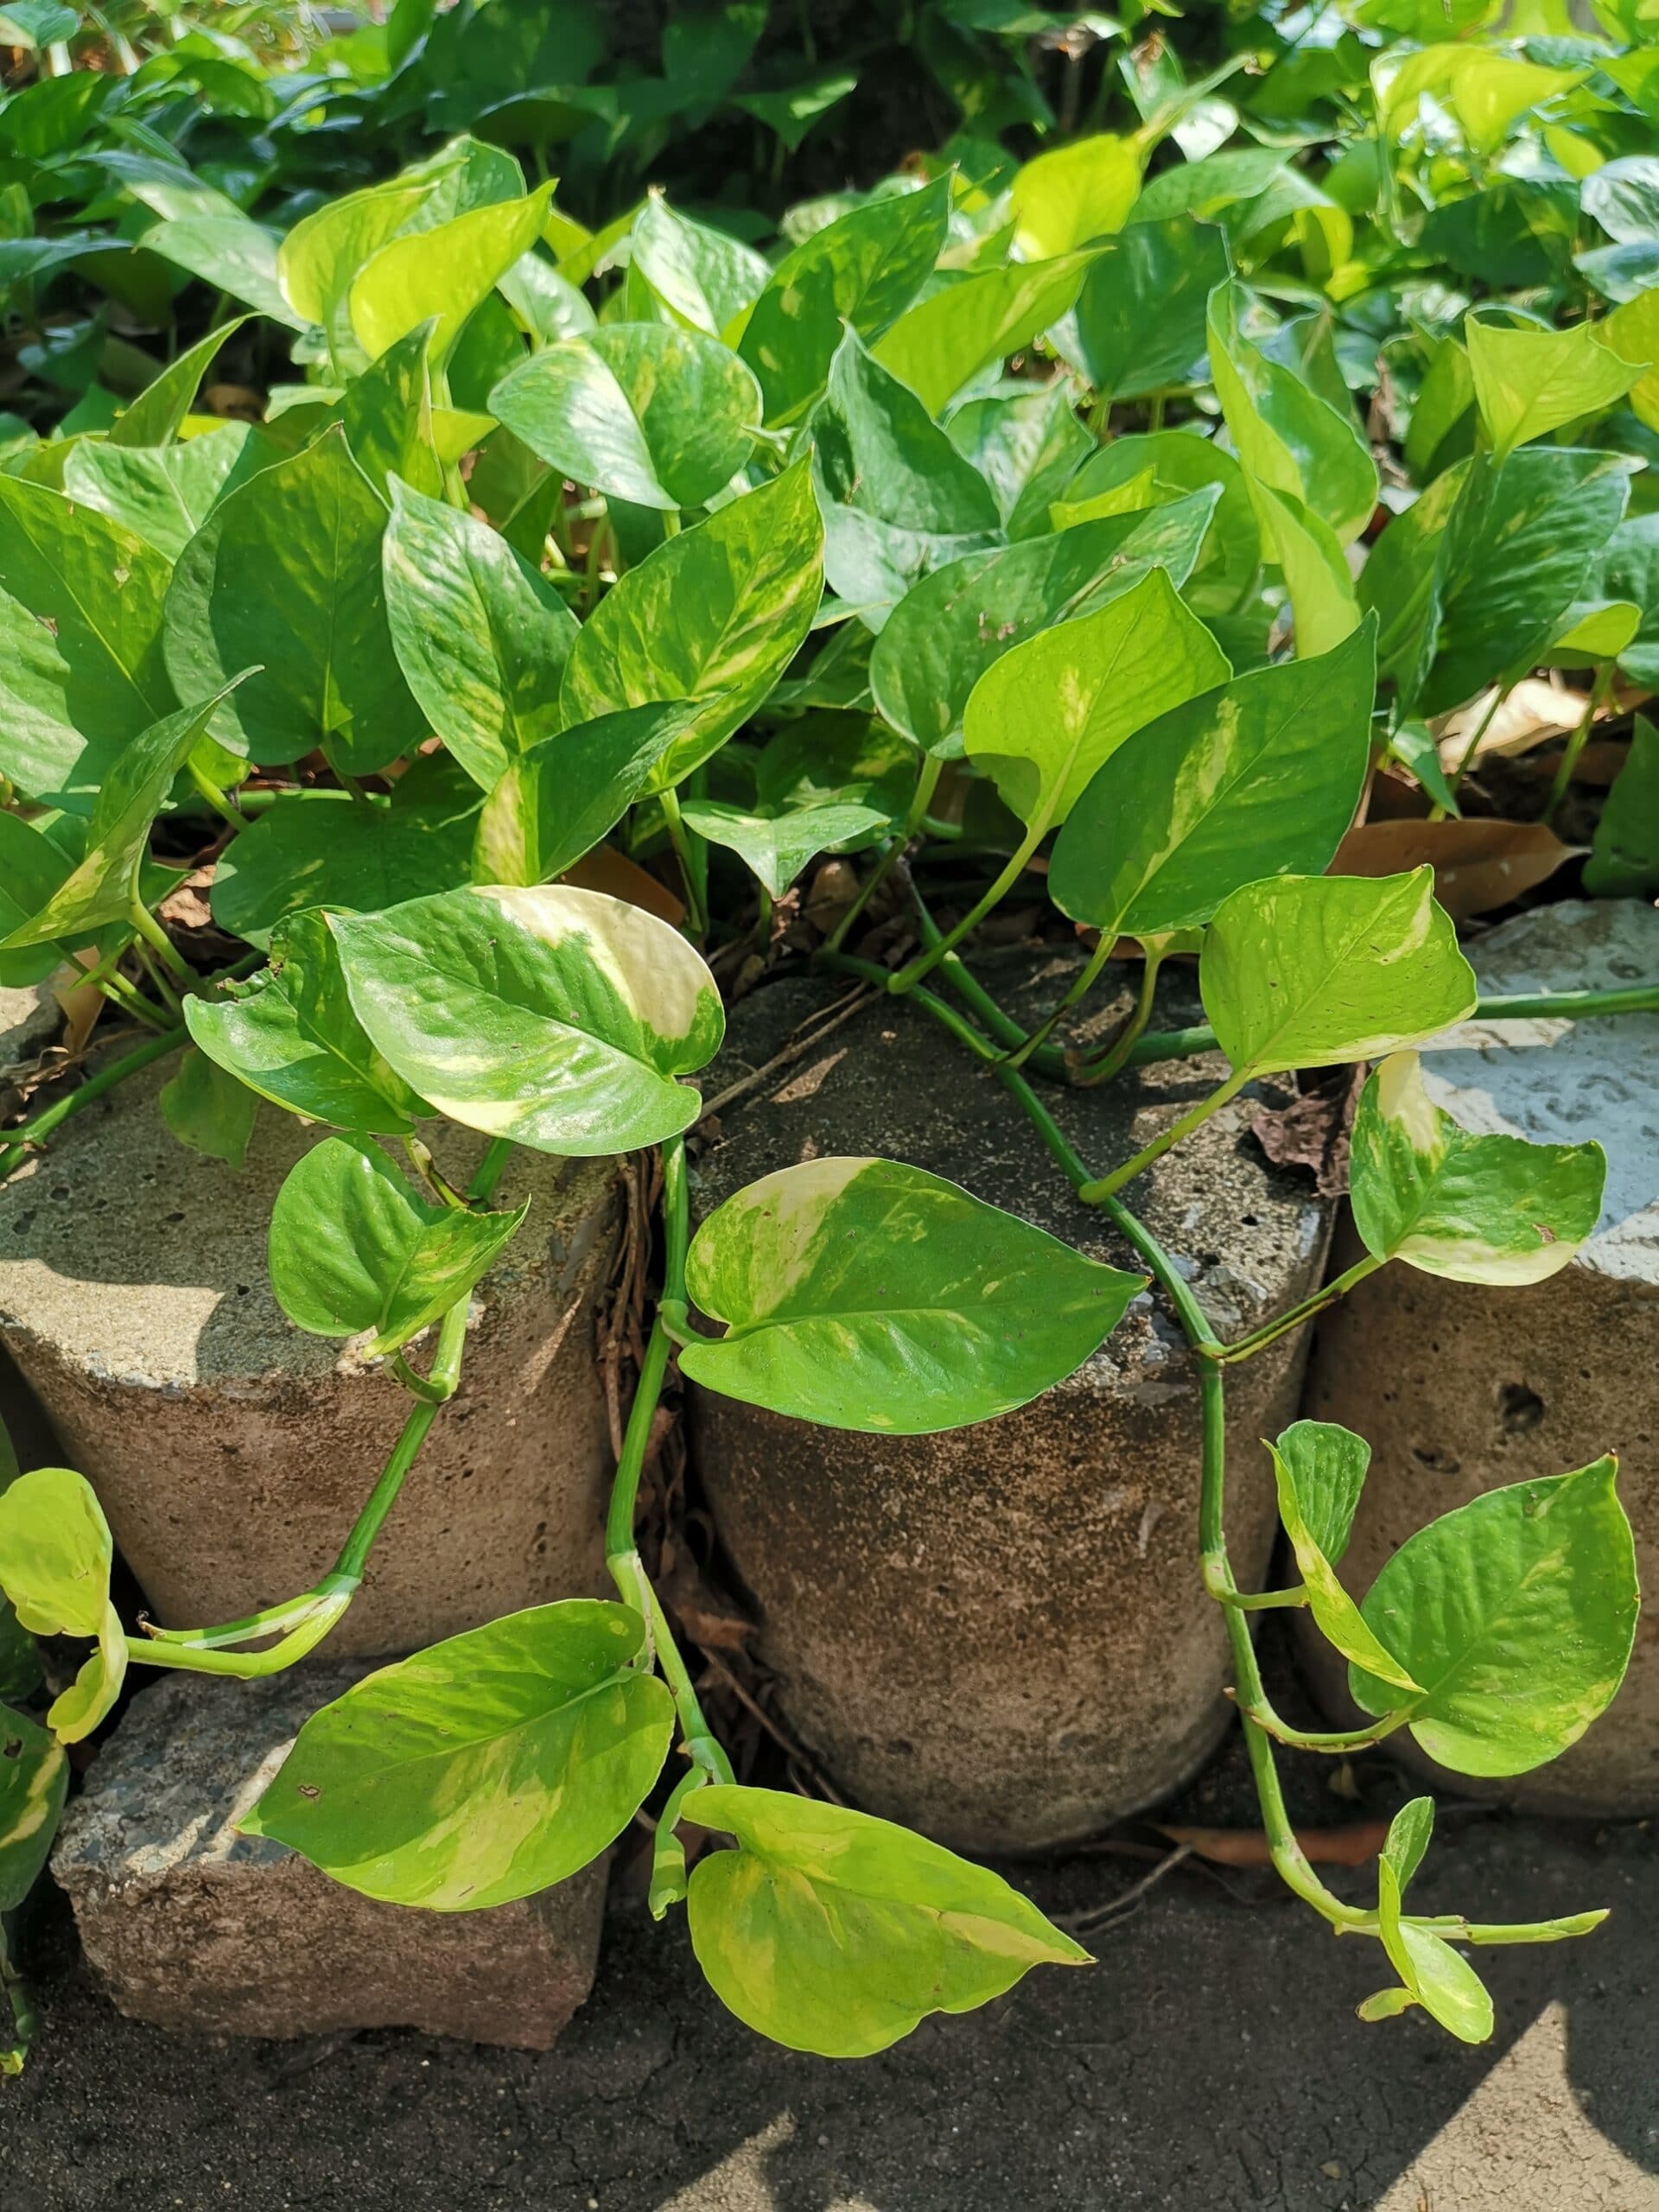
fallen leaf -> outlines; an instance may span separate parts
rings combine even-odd
[[[1250,1126],[1269,1161],[1276,1166],[1306,1167],[1313,1173],[1317,1194],[1329,1198],[1343,1196],[1347,1191],[1350,1142],[1354,1112],[1364,1073],[1363,1067],[1338,1069],[1334,1077],[1301,1093],[1288,1106],[1258,1108]]]
[[[1215,1864],[1243,1867],[1266,1867],[1273,1863],[1268,1838],[1262,1831],[1161,1826],[1158,1832],[1173,1842],[1185,1845],[1196,1855]],[[1315,1865],[1357,1866],[1377,1856],[1387,1837],[1389,1824],[1381,1820],[1332,1828],[1296,1830],[1296,1840],[1306,1857]]]
[[[574,887],[601,893],[637,906],[677,927],[684,918],[687,908],[674,893],[632,861],[607,845],[600,845],[586,855],[562,876],[560,881]]]
[[[1427,863],[1433,867],[1435,897],[1454,918],[1464,919],[1508,905],[1546,880],[1583,848],[1565,845],[1546,824],[1483,818],[1438,821],[1397,819],[1365,823],[1346,833],[1332,865],[1331,874],[1376,877],[1392,875]]]
[[[1476,750],[1475,759],[1491,753],[1522,753],[1580,725],[1588,703],[1588,695],[1571,689],[1558,679],[1534,677],[1518,682],[1492,715]],[[1440,724],[1437,734],[1442,766],[1453,771],[1464,761],[1469,742],[1491,708],[1495,689],[1490,689]],[[1604,718],[1612,711],[1611,702],[1601,710]]]

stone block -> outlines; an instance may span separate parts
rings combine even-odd
[[[65,1459],[91,1479],[156,1618],[172,1627],[238,1619],[303,1590],[331,1566],[413,1402],[391,1373],[289,1323],[269,1287],[265,1249],[271,1205],[289,1168],[326,1134],[265,1106],[241,1172],[181,1148],[157,1112],[158,1068],[88,1109],[0,1190],[0,1334],[60,1437]],[[500,1205],[533,1199],[527,1224],[478,1288],[459,1394],[441,1414],[373,1553],[365,1586],[329,1642],[333,1652],[405,1652],[508,1611],[602,1587],[601,1522],[610,1460],[607,1425],[594,1355],[595,1310],[620,1224],[619,1196],[611,1162],[556,1160],[517,1150],[498,1190]],[[451,1130],[435,1139],[445,1172],[464,1182],[484,1141]]]
[[[1198,1767],[1226,1725],[1224,1625],[1200,1583],[1197,1536],[1201,1430],[1195,1366],[1172,1315],[1144,1293],[1096,1357],[1037,1403],[984,1426],[928,1437],[880,1437],[817,1428],[694,1391],[693,1441],[721,1537],[760,1617],[760,1649],[789,1724],[853,1802],[967,1850],[1034,1852],[1076,1840],[1172,1792]],[[720,1111],[720,1140],[700,1164],[695,1204],[702,1212],[764,1173],[817,1156],[880,1154],[928,1168],[1103,1260],[1137,1264],[1095,1211],[1082,1206],[1001,1084],[918,1008],[882,998],[842,1025],[815,1052]],[[1224,1335],[1240,1334],[1294,1303],[1319,1281],[1330,1211],[1302,1175],[1271,1169],[1247,1131],[1261,1098],[1246,1093],[1125,1194],[1190,1269],[1195,1287]],[[1258,1440],[1294,1414],[1304,1344],[1294,1337],[1250,1363],[1230,1386],[1231,1539],[1243,1579],[1264,1571],[1275,1524],[1268,1463]],[[1223,1077],[1223,1060],[1153,1065],[1098,1090],[1045,1090],[1058,1120],[1091,1166],[1121,1162]],[[846,986],[800,978],[766,987],[735,1007],[710,1097],[766,1064]],[[1022,1023],[1040,1020],[1075,973],[1075,962],[1016,954],[995,970],[997,991]],[[1176,978],[1163,993],[1160,1023],[1198,1018],[1190,980]]]
[[[1609,1159],[1605,1209],[1594,1236],[1563,1271],[1542,1284],[1520,1288],[1452,1283],[1396,1263],[1366,1280],[1320,1323],[1309,1375],[1308,1414],[1346,1425],[1371,1441],[1374,1458],[1342,1573],[1361,1594],[1393,1551],[1421,1526],[1489,1489],[1568,1471],[1612,1450],[1620,1455],[1620,1491],[1636,1533],[1638,1569],[1648,1599],[1629,1675],[1613,1706],[1560,1760],[1497,1786],[1443,1777],[1459,1795],[1492,1791],[1528,1809],[1611,1816],[1659,1811],[1659,1014],[1461,1026],[1424,1052],[1424,1078],[1431,1098],[1469,1128],[1549,1142],[1601,1141]],[[1636,901],[1566,902],[1516,917],[1469,948],[1484,994],[1628,988],[1659,979],[1659,910]],[[1302,1633],[1303,1657],[1324,1704],[1349,1726],[1344,1666],[1312,1632]],[[1390,1742],[1414,1767],[1437,1773],[1402,1734]]]
[[[171,2029],[292,2038],[365,2028],[406,2026],[466,2040],[538,2050],[550,2046],[593,1986],[607,1881],[605,1861],[529,1899],[473,1913],[436,1913],[372,1901],[332,1880],[281,1843],[237,1834],[235,1823],[269,1784],[303,1720],[362,1676],[363,1665],[311,1665],[250,1685],[170,1675],[148,1687],[132,1701],[67,1810],[51,1866],[71,1899],[87,1957],[123,2013]]]

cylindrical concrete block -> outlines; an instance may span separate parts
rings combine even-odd
[[[1226,1724],[1224,1624],[1200,1582],[1198,1553],[1200,1421],[1195,1365],[1166,1308],[1144,1293],[1097,1355],[1033,1406],[976,1428],[908,1439],[812,1427],[696,1390],[693,1440],[720,1534],[761,1618],[760,1649],[789,1725],[855,1802],[969,1851],[1035,1851],[1070,1842],[1173,1791],[1203,1762]],[[917,1164],[1121,1267],[1137,1264],[1094,1211],[1080,1205],[1007,1092],[919,1011],[884,999],[836,1030],[821,1049],[721,1113],[721,1139],[699,1168],[701,1213],[763,1173],[813,1157],[876,1153]],[[1239,1334],[1304,1296],[1320,1277],[1329,1212],[1304,1177],[1270,1169],[1246,1133],[1257,1101],[1243,1097],[1125,1194],[1183,1262],[1223,1333]],[[1303,1345],[1294,1337],[1249,1364],[1230,1385],[1230,1536],[1246,1581],[1265,1571],[1275,1521],[1267,1459],[1258,1443],[1294,1413]],[[1121,1161],[1221,1078],[1223,1062],[1154,1066],[1101,1090],[1045,1092],[1067,1134],[1092,1166]],[[759,992],[736,1007],[711,1094],[765,1065],[831,995],[820,982],[790,980]],[[1027,959],[1000,972],[997,986],[1022,1022],[1040,1019],[1076,969]],[[1195,1018],[1177,986],[1160,1019]]]
[[[0,1332],[58,1433],[65,1460],[88,1476],[156,1618],[170,1627],[235,1619],[302,1591],[331,1566],[414,1402],[391,1375],[288,1323],[268,1286],[266,1242],[271,1205],[290,1166],[325,1134],[265,1106],[241,1172],[182,1149],[156,1109],[161,1071],[92,1105],[0,1191]],[[526,1224],[478,1289],[458,1395],[440,1413],[372,1555],[363,1590],[330,1637],[331,1652],[405,1652],[508,1611],[602,1587],[602,1509],[611,1456],[594,1352],[594,1317],[620,1215],[611,1164],[516,1153],[499,1188],[499,1205],[533,1199]],[[450,1132],[440,1143],[441,1165],[463,1182],[483,1141]]]
[[[1613,1450],[1620,1457],[1619,1492],[1635,1531],[1638,1572],[1647,1598],[1629,1675],[1612,1706],[1560,1759],[1498,1784],[1444,1774],[1402,1732],[1388,1740],[1402,1758],[1462,1795],[1496,1795],[1526,1810],[1617,1818],[1659,1811],[1659,1014],[1465,1026],[1422,1060],[1430,1096],[1466,1127],[1559,1143],[1599,1139],[1609,1155],[1606,1199],[1597,1232],[1565,1270],[1542,1284],[1518,1288],[1452,1283],[1396,1263],[1365,1281],[1321,1322],[1309,1376],[1308,1414],[1348,1426],[1372,1443],[1373,1459],[1341,1573],[1357,1598],[1402,1542],[1430,1521],[1495,1487],[1568,1471]],[[1471,948],[1484,994],[1624,988],[1659,979],[1659,911],[1637,901],[1567,903],[1518,917]],[[1346,1694],[1346,1666],[1303,1618],[1297,1631],[1305,1663],[1324,1706],[1344,1726],[1358,1717]],[[1358,1254],[1348,1230],[1332,1265]]]

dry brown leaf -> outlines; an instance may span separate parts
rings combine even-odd
[[[1571,689],[1558,678],[1532,677],[1517,683],[1497,708],[1481,738],[1474,758],[1493,753],[1522,753],[1580,725],[1589,701],[1586,694]],[[1463,762],[1469,742],[1491,706],[1494,692],[1491,688],[1467,706],[1445,719],[1437,731],[1442,766],[1452,771]],[[1601,710],[1604,718],[1613,711],[1611,702]]]
[[[1328,1198],[1342,1197],[1347,1190],[1351,1131],[1364,1071],[1357,1067],[1338,1071],[1335,1078],[1301,1093],[1287,1107],[1260,1107],[1253,1116],[1251,1128],[1270,1162],[1277,1166],[1302,1166],[1313,1173],[1317,1194]]]
[[[1480,818],[1447,819],[1437,822],[1401,819],[1365,823],[1346,833],[1332,865],[1332,874],[1376,877],[1397,874],[1427,863],[1434,868],[1436,899],[1457,919],[1465,919],[1507,905],[1548,879],[1580,848],[1567,846],[1546,824]]]
[[[601,893],[637,906],[677,927],[685,917],[686,907],[674,893],[632,861],[609,846],[601,845],[586,855],[562,876],[560,881],[574,887]]]
[[[1160,1827],[1157,1833],[1211,1863],[1238,1867],[1266,1867],[1272,1863],[1268,1837],[1262,1831],[1179,1827]],[[1378,1820],[1332,1828],[1296,1830],[1296,1840],[1306,1858],[1315,1865],[1357,1866],[1377,1856],[1386,1839],[1389,1823]]]

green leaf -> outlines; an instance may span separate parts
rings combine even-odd
[[[755,379],[741,361],[716,340],[695,330],[658,322],[613,323],[546,347],[513,370],[490,394],[491,410],[529,448],[572,481],[644,506],[669,512],[702,506],[733,479],[753,452],[750,429],[760,421],[761,400]]]
[[[731,1833],[739,1847],[704,1853],[691,1871],[687,1910],[692,1945],[702,1970],[722,2002],[750,2027],[789,2048],[832,2057],[866,2056],[897,2043],[931,2012],[965,2012],[1007,1992],[1036,1964],[1087,1965],[1089,1955],[999,1877],[899,1827],[854,1810],[773,1791],[716,1783],[690,1794],[682,1815],[685,1822]]]
[[[1494,52],[1489,46],[1448,44],[1432,45],[1408,54],[1397,67],[1391,67],[1392,57],[1379,58],[1371,69],[1377,89],[1379,121],[1389,139],[1398,139],[1416,118],[1421,97],[1427,92],[1456,113],[1471,148],[1483,156],[1493,155],[1522,115],[1581,82],[1585,70],[1552,68]]]
[[[1629,391],[1652,363],[1645,360],[1637,365],[1620,359],[1587,322],[1559,331],[1500,326],[1469,315],[1465,318],[1465,334],[1478,405],[1498,462],[1517,447],[1587,416],[1600,414]]]
[[[604,837],[650,784],[658,766],[697,719],[697,707],[683,702],[623,709],[565,729],[512,760],[486,801],[479,819],[473,870],[474,881],[529,887],[562,875]]]
[[[1319,656],[1332,652],[1359,626],[1360,609],[1339,539],[1322,517],[1288,494],[1251,479],[1250,494],[1262,529],[1264,549],[1282,571],[1291,603],[1299,656]]]
[[[1224,900],[1205,939],[1198,975],[1205,1009],[1236,1074],[1250,1076],[1373,1058],[1432,1035],[1472,1013],[1477,995],[1474,975],[1458,947],[1455,926],[1433,898],[1433,870],[1425,866],[1408,874],[1380,878],[1293,876],[1248,885]]]
[[[1049,895],[1071,918],[1136,936],[1203,925],[1229,893],[1268,875],[1316,874],[1328,865],[1353,817],[1369,770],[1375,628],[1368,624],[1329,654],[1275,664],[1188,700],[1127,740],[1098,770],[1068,815],[1050,860]]]
[[[901,600],[877,638],[869,664],[874,705],[888,722],[925,751],[949,756],[957,751],[968,700],[984,671],[1025,639],[1058,623],[1095,610],[1140,582],[1154,566],[1163,567],[1179,588],[1197,555],[1211,512],[1211,496],[1181,500],[1154,513],[1109,518],[1016,545],[970,554],[922,578]]]
[[[1379,1929],[1386,1953],[1407,1986],[1402,1992],[1381,1992],[1361,2008],[1362,2017],[1373,2019],[1395,2015],[1414,1999],[1443,2026],[1465,2043],[1478,2044],[1489,2040],[1494,2025],[1491,1999],[1472,1967],[1441,1936],[1402,1918],[1401,1909],[1404,1888],[1420,1865],[1432,1832],[1433,1807],[1427,1797],[1412,1800],[1394,1816],[1379,1863]]]
[[[1226,242],[1222,231],[1182,215],[1159,221],[1135,221],[1114,238],[1087,272],[1070,320],[1055,336],[1059,350],[1079,366],[1102,399],[1127,401],[1185,381],[1206,353],[1208,295],[1231,274]]]
[[[1637,632],[1618,649],[1618,658],[1622,671],[1643,688],[1659,689],[1659,513],[1639,513],[1619,524],[1606,540],[1599,563],[1592,566],[1587,588],[1605,601],[1632,602],[1640,610]]]
[[[69,1768],[62,1746],[33,1719],[0,1702],[0,1916],[14,1912],[23,1904],[45,1867],[66,1800]]]
[[[163,1121],[176,1139],[189,1149],[239,1169],[244,1162],[257,1110],[257,1098],[232,1074],[199,1051],[187,1051],[158,1096]]]
[[[825,573],[831,588],[851,605],[868,610],[899,601],[917,576],[976,549],[1001,541],[1001,518],[991,488],[954,446],[913,390],[875,360],[849,328],[831,363],[824,396],[811,413],[812,468],[823,520]]]
[[[1066,497],[1075,503],[1130,482],[1151,468],[1156,482],[1179,490],[1201,493],[1212,484],[1219,487],[1219,497],[1202,555],[1183,594],[1201,618],[1235,612],[1256,582],[1262,555],[1261,533],[1247,482],[1236,460],[1210,439],[1183,430],[1118,437],[1096,452],[1072,480]]]
[[[73,869],[73,859],[55,842],[10,810],[0,811],[0,938],[23,927],[50,902]],[[49,941],[0,954],[0,988],[25,988],[46,980],[67,956],[62,944]]]
[[[1557,633],[1562,617],[1595,572],[1623,516],[1629,493],[1630,464],[1624,455],[1553,448],[1525,448],[1497,467],[1484,454],[1436,480],[1454,494],[1432,582],[1440,612],[1438,649],[1421,702],[1424,711],[1438,715],[1465,702],[1491,682],[1531,667]],[[1379,543],[1385,545],[1397,524],[1391,524]]]
[[[64,469],[64,493],[77,505],[92,507],[136,534],[170,561],[175,561],[223,493],[278,457],[266,441],[245,423],[232,423],[177,443],[158,448],[133,448],[89,440],[77,440],[68,454]]]
[[[65,699],[73,728],[88,740],[116,747],[170,710],[175,702],[162,654],[162,621],[171,566],[165,556],[124,527],[48,488],[0,472],[0,587],[51,631],[69,674]]]
[[[435,321],[429,349],[435,367],[446,362],[465,321],[540,237],[552,192],[550,182],[525,198],[475,207],[431,229],[394,238],[372,255],[352,282],[347,297],[352,327],[372,360],[429,317]]]
[[[1356,2007],[1356,2017],[1367,2023],[1374,2023],[1401,2016],[1418,2002],[1413,1992],[1407,1987],[1391,1986],[1375,1993]]]
[[[127,448],[167,447],[174,442],[195,397],[201,379],[223,345],[247,321],[247,316],[239,316],[220,325],[171,363],[131,404],[118,419],[109,434],[111,445]]]
[[[1016,249],[1027,262],[1063,254],[1092,239],[1120,231],[1128,218],[1141,189],[1141,156],[1135,140],[1100,133],[1042,153],[1023,165],[1014,180],[1010,197]]]
[[[354,278],[370,257],[410,225],[432,189],[427,181],[393,181],[329,200],[296,223],[284,237],[276,257],[277,276],[286,298],[302,322],[329,330]]]
[[[1369,1252],[1453,1281],[1511,1285],[1541,1282],[1567,1266],[1594,1230],[1601,1209],[1606,1161],[1600,1144],[1543,1145],[1506,1134],[1469,1132],[1432,1102],[1425,1088],[1417,1053],[1395,1053],[1371,1074],[1361,1096],[1353,1131],[1350,1190],[1356,1226]]]
[[[641,280],[676,321],[690,329],[719,339],[752,306],[773,275],[766,258],[727,232],[696,222],[672,209],[659,193],[652,192],[633,225],[631,235],[631,277]]]
[[[1659,285],[1643,289],[1595,326],[1616,354],[1628,360],[1648,359],[1656,363],[1638,378],[1630,391],[1630,407],[1649,429],[1659,429]]]
[[[210,899],[215,921],[228,932],[262,946],[285,918],[316,906],[353,912],[385,908],[435,889],[449,889],[467,882],[480,803],[478,787],[446,753],[417,759],[398,780],[389,804],[296,795],[283,798],[238,836],[217,863]]]
[[[912,301],[932,270],[945,239],[950,195],[950,179],[942,175],[919,189],[876,200],[847,213],[796,246],[776,268],[746,320],[738,350],[760,382],[768,425],[787,424],[798,419],[823,391],[845,324],[868,341],[875,339]]]
[[[687,801],[682,811],[687,825],[710,842],[737,852],[774,899],[779,899],[808,862],[827,849],[855,849],[893,825],[890,814],[859,802],[815,804],[770,814],[710,799]]]
[[[315,911],[296,914],[277,935],[270,967],[247,985],[232,986],[217,1000],[194,995],[185,1001],[186,1023],[200,1051],[253,1092],[308,1118],[365,1134],[407,1135],[423,1106],[374,1050],[352,1010],[330,928],[322,913]]]
[[[1428,482],[1454,460],[1464,458],[1471,448],[1475,386],[1468,353],[1454,336],[1447,336],[1436,342],[1430,351],[1427,368],[1413,407],[1404,443],[1406,460],[1414,479],[1421,484]]]
[[[417,492],[436,498],[443,490],[443,477],[434,444],[434,426],[427,354],[432,325],[427,321],[406,334],[350,382],[336,409],[353,459],[384,500],[391,500],[391,478],[398,477]]]
[[[47,1724],[60,1743],[77,1742],[90,1734],[111,1707],[120,1690],[128,1661],[125,1639],[108,1593],[114,1544],[92,1489],[80,1475],[61,1468],[45,1468],[17,1477],[0,1495],[0,1582],[22,1624],[33,1634],[97,1639],[99,1649],[83,1665],[74,1683],[59,1695],[47,1715]]]
[[[719,1394],[825,1426],[893,1434],[917,1434],[968,1426],[1014,1409],[1071,1374],[1104,1341],[1145,1280],[1101,1264],[942,1179],[889,1160],[836,1158],[816,1160],[765,1176],[728,1200],[700,1227],[690,1248],[686,1283],[694,1303],[728,1327],[722,1339],[698,1339],[681,1350],[681,1371]]]
[[[1615,1492],[1616,1460],[1609,1455],[1573,1473],[1491,1490],[1414,1534],[1386,1562],[1361,1607],[1366,1624],[1401,1664],[1427,1688],[1408,1700],[1359,1668],[1350,1667],[1350,1693],[1365,1713],[1406,1712],[1411,1733],[1427,1755],[1457,1772],[1495,1778],[1529,1772],[1570,1747],[1611,1701],[1623,1680],[1633,1642],[1639,1598],[1630,1529]]]
[[[1165,571],[1155,569],[1097,611],[1039,632],[993,664],[978,682],[964,710],[964,743],[969,759],[994,781],[1002,799],[1032,831],[1063,821],[1103,764],[1132,733],[1183,702],[1228,681],[1229,665],[1207,631],[1182,603]]]
[[[1327,524],[1344,545],[1354,539],[1370,521],[1376,504],[1376,468],[1351,411],[1340,412],[1246,334],[1243,324],[1249,297],[1236,283],[1217,288],[1209,302],[1209,349],[1211,370],[1232,441],[1246,474],[1270,490],[1287,496]]]
[[[1301,1452],[1285,1453],[1277,1446],[1271,1447],[1280,1516],[1289,1540],[1313,1619],[1324,1637],[1339,1653],[1398,1690],[1415,1694],[1421,1688],[1391,1656],[1364,1622],[1357,1606],[1345,1591],[1311,1526],[1300,1496],[1300,1481],[1310,1455]]]
[[[495,785],[513,760],[559,728],[558,690],[579,626],[554,588],[489,525],[392,480],[392,512],[381,546],[386,614],[392,645],[414,700],[463,767],[486,791]]]
[[[565,670],[561,709],[569,725],[629,708],[690,700],[702,709],[697,721],[654,772],[652,788],[668,788],[715,752],[764,699],[806,638],[823,593],[823,531],[804,461],[664,543],[619,581],[582,627]]]
[[[323,746],[339,766],[353,774],[372,773],[419,742],[426,726],[394,658],[380,565],[386,508],[349,454],[343,429],[336,425],[309,448],[257,474],[219,504],[179,559],[167,601],[167,662],[180,696],[193,696],[224,683],[231,671],[257,665],[261,670],[220,709],[213,731],[219,742],[263,765],[285,764]]]
[[[945,426],[950,442],[989,483],[1009,539],[1016,543],[1048,532],[1050,504],[1059,498],[1084,461],[1097,448],[1075,412],[1067,384],[1060,382],[970,400],[953,410]]]
[[[145,231],[137,244],[286,327],[302,331],[305,322],[289,308],[277,275],[278,235],[245,216],[183,215],[166,220]]]
[[[372,1331],[366,1357],[391,1355],[470,1293],[522,1224],[530,1202],[512,1212],[478,1212],[420,1199],[384,1153],[365,1138],[330,1137],[302,1155],[284,1180],[271,1213],[268,1263],[273,1291],[287,1316],[299,1327],[324,1337],[353,1337]]]
[[[1093,252],[1078,252],[995,269],[944,285],[906,309],[872,347],[874,359],[916,393],[929,416],[937,416],[949,400],[982,370],[1024,347],[1068,313],[1096,257]]]
[[[240,1827],[289,1845],[345,1886],[386,1902],[442,1911],[475,1910],[533,1895],[589,1865],[628,1825],[661,1770],[673,1730],[673,1701],[661,1681],[636,1665],[645,1644],[644,1622],[618,1604],[578,1599],[521,1611],[453,1637],[366,1677],[307,1721],[280,1771]]]
[[[1650,899],[1659,894],[1659,730],[1643,716],[1635,719],[1631,746],[1624,766],[1609,792],[1593,834],[1592,854],[1584,870],[1584,889],[1592,897],[1635,896]]]
[[[135,737],[105,775],[89,825],[86,855],[41,908],[3,941],[8,949],[82,934],[105,923],[126,920],[139,895],[139,872],[147,854],[149,834],[176,777],[207,731],[229,685],[213,696],[169,715]]]
[[[83,812],[89,811],[104,769],[124,740],[110,733],[96,740],[82,735],[73,702],[78,679],[59,649],[53,626],[0,590],[0,769],[22,798]]]
[[[1277,1460],[1283,1461],[1297,1499],[1302,1522],[1312,1539],[1329,1562],[1338,1563],[1348,1548],[1355,1514],[1371,1457],[1370,1444],[1351,1432],[1336,1424],[1305,1420],[1295,1422],[1281,1433],[1273,1448]]]
[[[677,1079],[707,1065],[724,1033],[719,993],[703,962],[676,930],[638,908],[599,893],[565,888],[473,887],[413,901],[382,913],[336,918],[333,925],[353,1007],[373,1044],[401,1077],[449,1119],[543,1151],[574,1156],[602,1156],[660,1141],[688,1127],[700,1111],[699,1094]]]

